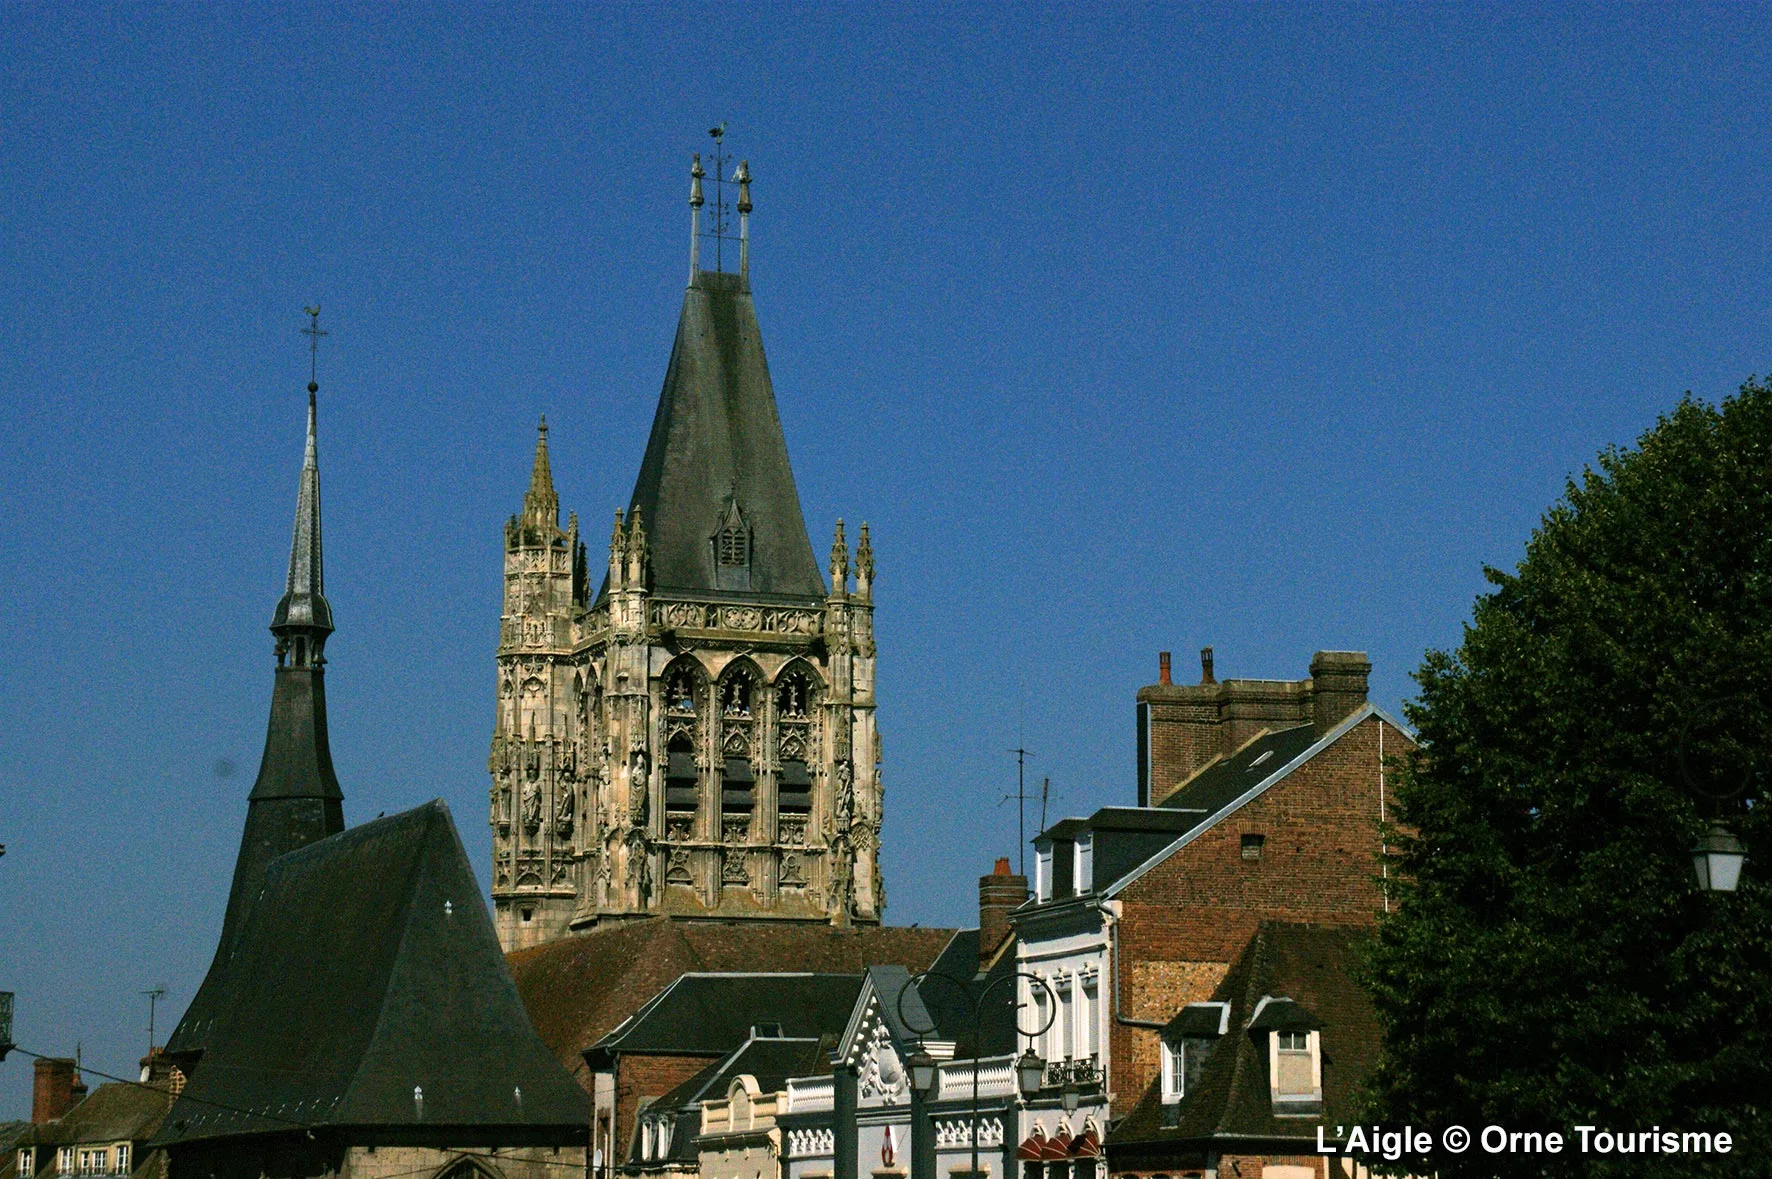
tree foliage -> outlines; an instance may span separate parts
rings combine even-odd
[[[1392,875],[1397,903],[1376,940],[1368,980],[1386,1032],[1380,1065],[1370,1084],[1374,1119],[1393,1125],[1638,1130],[1654,1127],[1729,1131],[1738,1145],[1728,1157],[1486,1155],[1480,1148],[1434,1159],[1441,1175],[1772,1174],[1772,833],[1763,788],[1772,755],[1772,385],[1751,380],[1719,407],[1685,398],[1631,449],[1609,449],[1543,518],[1515,572],[1485,571],[1494,588],[1479,598],[1457,652],[1431,652],[1416,675],[1421,693],[1408,711],[1421,745],[1397,776]],[[1719,807],[1750,852],[1737,894],[1697,891],[1689,852]],[[1706,798],[1747,783],[1740,798],[1718,804]]]

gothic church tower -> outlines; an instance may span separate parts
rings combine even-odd
[[[749,171],[743,162],[729,175],[716,155],[715,179],[738,185],[739,267],[735,273],[699,267],[704,173],[698,156],[692,170],[691,272],[652,431],[630,502],[615,514],[604,583],[592,596],[575,518],[561,531],[543,424],[524,510],[506,526],[504,606],[497,660],[497,713],[490,760],[496,923],[506,949],[532,945],[589,926],[650,916],[874,924],[885,906],[878,854],[883,797],[874,699],[873,554],[865,523],[852,561],[839,519],[825,582],[805,528],[755,315],[748,276]],[[724,246],[725,210],[716,196],[713,236]]]

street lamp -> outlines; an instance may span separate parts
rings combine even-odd
[[[1722,786],[1715,784],[1716,770],[1709,766],[1710,773],[1696,772],[1689,759],[1699,721],[1713,714],[1736,716],[1744,709],[1762,705],[1754,696],[1743,694],[1715,699],[1701,704],[1690,713],[1680,735],[1676,750],[1679,771],[1692,792],[1709,800],[1713,812],[1709,830],[1690,851],[1699,890],[1707,892],[1735,892],[1747,850],[1720,817],[1726,803],[1747,795],[1749,808],[1753,805],[1751,790],[1756,781],[1751,758],[1736,757],[1737,764],[1748,761],[1737,782],[1732,774],[1725,776]],[[1721,745],[1726,751],[1732,742],[1725,740]]]
[[[947,983],[966,1003],[972,1016],[973,1034],[972,1087],[970,1117],[971,1169],[969,1179],[979,1179],[978,1154],[979,1120],[979,1055],[982,1044],[982,1024],[987,997],[1005,983],[1013,984],[1024,978],[1044,992],[1045,1023],[1033,1030],[1024,1029],[1016,1018],[1016,1032],[1031,1039],[1045,1034],[1057,1017],[1056,997],[1045,980],[1027,972],[1014,971],[986,983],[975,995],[971,983],[937,971],[925,971],[912,977],[909,984],[900,991],[896,1002],[900,1020],[920,1037],[936,1031],[935,1025],[916,1029],[905,1016],[904,1000],[925,981],[933,979]],[[939,1089],[938,1063],[920,1046],[907,1062],[915,1089],[933,1102]],[[1030,1048],[1014,1061],[1016,1087],[1025,1098],[1039,1092],[1044,1082],[1045,1062]],[[917,1139],[932,1133],[929,1125],[913,1125],[913,1163],[921,1152]]]
[[[1712,821],[1709,831],[1692,850],[1692,860],[1699,888],[1704,891],[1731,892],[1736,890],[1746,850],[1723,821]]]

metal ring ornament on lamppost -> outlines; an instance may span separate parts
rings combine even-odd
[[[1694,773],[1689,755],[1694,731],[1701,718],[1732,705],[1759,702],[1754,696],[1743,693],[1704,701],[1689,713],[1676,746],[1676,758],[1679,771],[1691,793],[1711,802],[1711,823],[1708,831],[1691,850],[1695,875],[1700,889],[1709,892],[1732,892],[1736,890],[1746,850],[1720,815],[1725,804],[1746,795],[1755,778],[1755,768],[1750,764],[1742,769],[1740,781],[1732,789],[1718,790],[1700,783],[1701,775]]]
[[[974,996],[969,983],[939,971],[929,970],[913,975],[898,996],[895,1005],[900,1022],[921,1038],[937,1030],[933,1022],[926,1028],[917,1028],[905,1017],[904,998],[929,980],[941,980],[959,993],[971,1012],[973,1027],[972,1095],[969,1122],[971,1162],[969,1179],[978,1179],[979,1054],[982,1037],[982,1020],[987,997],[1003,984],[1026,980],[1044,992],[1047,1002],[1042,1005],[1046,1020],[1032,1031],[1021,1026],[1019,1013],[1023,1005],[1016,1001],[1014,1023],[1018,1035],[1036,1039],[1050,1029],[1057,1017],[1056,995],[1045,980],[1029,972],[1015,971],[990,981]],[[1013,1068],[1017,1089],[1025,1099],[1038,1092],[1044,1082],[1045,1062],[1030,1048],[1016,1058]],[[908,1063],[913,1086],[932,1102],[939,1090],[939,1063],[920,1047]],[[913,1126],[913,1161],[916,1150]]]

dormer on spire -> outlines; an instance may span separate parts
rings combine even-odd
[[[735,485],[726,494],[714,534],[710,538],[715,576],[715,587],[721,590],[750,590],[752,528],[738,503]]]
[[[280,666],[287,655],[292,666],[322,666],[324,641],[334,628],[330,606],[323,592],[323,568],[320,491],[317,457],[317,383],[312,372],[309,387],[306,443],[299,485],[286,590],[276,606],[270,628],[277,639],[276,651]],[[313,324],[303,331],[312,337],[316,348],[318,337],[325,334],[317,328],[318,308],[308,308]]]

